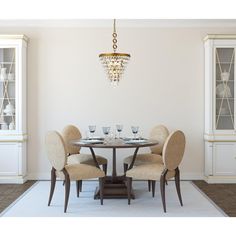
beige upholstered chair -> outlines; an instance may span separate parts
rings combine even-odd
[[[170,134],[167,139],[164,145],[163,150],[163,163],[155,163],[140,165],[134,167],[126,172],[127,183],[128,191],[128,204],[130,204],[131,192],[132,179],[145,180],[151,180],[153,187],[153,196],[154,196],[156,180],[160,180],[160,187],[163,206],[165,212],[166,212],[165,191],[165,181],[170,179],[174,177],[176,186],[177,192],[181,206],[183,205],[182,200],[180,189],[180,179],[179,170],[178,166],[182,160],[185,148],[185,136],[183,132],[178,130]]]
[[[66,147],[68,157],[67,158],[67,164],[86,164],[94,166],[96,165],[91,154],[81,154],[80,152],[80,148],[79,146],[71,145],[71,141],[76,139],[80,139],[81,138],[81,134],[78,128],[72,125],[68,125],[63,129],[62,134],[62,136],[64,140]],[[99,165],[102,165],[103,169],[104,172],[107,173],[107,159],[101,156],[97,155],[96,154],[96,158]],[[80,181],[76,183],[79,185],[80,191],[82,190],[82,181]]]
[[[150,153],[140,154],[137,155],[135,161],[134,166],[143,165],[141,164],[159,163],[163,163],[162,158],[162,152],[164,144],[169,134],[169,132],[167,128],[163,125],[157,125],[151,130],[150,135],[150,139],[154,139],[158,141],[158,145],[156,145],[152,147],[150,147]],[[126,172],[132,162],[133,158],[133,156],[129,156],[125,158],[123,163],[124,167],[124,172]],[[151,190],[151,183],[152,182],[148,181],[148,188],[150,192]]]
[[[64,212],[66,212],[67,208],[70,190],[70,181],[79,181],[85,179],[95,178],[99,178],[100,194],[101,204],[103,204],[103,184],[105,173],[101,170],[100,170],[99,166],[93,166],[85,164],[67,164],[67,159],[65,144],[63,139],[59,133],[55,131],[49,131],[46,136],[46,145],[47,155],[50,162],[52,166],[51,175],[51,186],[48,204],[48,206],[50,205],[53,195],[55,187],[56,181],[56,177],[60,178],[60,179],[65,181],[65,197]],[[79,190],[77,185],[77,194]]]

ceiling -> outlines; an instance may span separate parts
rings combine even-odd
[[[236,27],[236,20],[212,19],[175,19],[177,20],[169,19],[171,20],[165,19],[117,19],[117,25],[120,27],[134,28],[135,27],[140,28],[145,27],[151,28],[160,27],[228,27],[228,28],[232,27]],[[61,19],[55,20],[19,20],[13,19],[15,20],[0,20],[0,27],[92,27],[90,28],[99,27],[106,27],[110,28],[112,24],[113,20],[111,19],[72,19],[66,20]]]

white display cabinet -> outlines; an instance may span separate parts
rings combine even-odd
[[[236,82],[235,78],[236,72],[235,63],[236,41],[236,35],[208,35],[205,39],[205,132],[204,136],[205,144],[205,175],[207,183],[236,183],[236,125],[235,123],[236,107],[235,97],[236,93]]]
[[[0,35],[0,183],[22,183],[26,181],[27,168],[26,163],[26,144],[27,138],[26,115],[26,77],[27,37],[23,35]]]

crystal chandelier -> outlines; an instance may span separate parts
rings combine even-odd
[[[114,18],[113,31],[113,35],[112,33],[113,38],[112,43],[113,41],[113,52],[111,53],[103,53],[99,55],[99,57],[106,71],[108,78],[113,86],[116,87],[121,79],[125,69],[126,65],[128,62],[130,58],[130,54],[116,52],[117,48],[117,40],[116,25],[116,21]]]

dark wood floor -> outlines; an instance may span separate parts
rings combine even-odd
[[[6,208],[13,202],[29,188],[37,181],[27,181],[26,183],[22,184],[0,184],[0,213]]]
[[[232,217],[236,217],[236,184],[208,184],[204,181],[201,180],[193,181],[193,183],[201,190],[211,199],[215,202],[215,204],[219,206],[227,215]],[[26,183],[22,184],[0,184],[0,213],[13,202],[29,188],[37,181],[27,181]]]
[[[201,190],[218,206],[229,216],[234,217],[236,217],[236,184],[208,184],[204,181],[201,180],[193,181],[193,183]]]

